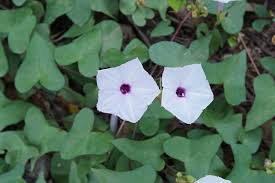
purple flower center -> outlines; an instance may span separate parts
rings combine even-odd
[[[177,96],[181,98],[186,96],[186,89],[182,87],[178,87],[176,91]]]
[[[129,84],[125,84],[125,83],[121,85],[120,88],[120,92],[125,95],[125,94],[130,93],[131,89],[131,86]]]

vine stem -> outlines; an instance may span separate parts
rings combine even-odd
[[[185,21],[186,23],[186,21],[192,14],[192,12],[188,12],[184,17],[178,26],[175,33],[173,34],[170,40],[170,41],[174,41],[179,32],[182,27],[184,23]],[[156,70],[158,67],[158,65],[155,65],[152,70],[150,74],[153,75]]]
[[[178,26],[176,32],[175,32],[170,40],[170,41],[174,41],[177,35],[182,27],[184,23],[185,21],[186,23],[186,21],[192,14],[192,13],[190,10],[184,17]]]
[[[116,136],[117,138],[120,134],[126,122],[127,121],[123,121],[120,126],[116,134]]]
[[[249,58],[249,60],[250,60],[253,67],[257,74],[258,75],[260,75],[260,72],[258,68],[257,69],[257,65],[256,65],[254,60],[249,49],[248,48],[244,40],[243,39],[241,34],[239,34],[239,39],[244,47]]]

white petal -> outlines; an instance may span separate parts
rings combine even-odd
[[[135,95],[129,94],[131,95],[125,96],[125,99],[121,100],[119,108],[119,112],[117,115],[122,119],[130,122],[135,123],[140,120],[143,115],[147,109],[148,107],[148,105],[143,102],[145,101],[141,100],[137,100]]]
[[[98,72],[96,77],[97,83],[97,87],[98,85],[99,90],[115,90],[119,89],[119,88],[121,84],[123,79],[122,79],[117,66],[113,68],[106,69],[100,70]]]
[[[186,99],[188,102],[189,103],[196,107],[201,109],[202,110],[206,108],[213,100],[214,98],[213,93],[209,93],[205,92],[206,93],[194,92],[190,91],[189,93],[187,90],[186,95]]]
[[[231,181],[223,179],[219,177],[211,175],[208,175],[196,181],[195,183],[231,183]]]
[[[190,124],[196,121],[199,117],[202,112],[213,100],[213,94],[204,72],[200,64],[194,64],[183,67],[175,68],[165,68],[162,79],[163,90],[162,99],[162,106],[172,113],[179,119],[185,123]],[[177,97],[176,92],[178,87],[183,87],[186,92],[186,97]]]
[[[202,110],[201,108],[191,104],[187,99],[187,98],[182,97],[182,98],[177,97],[177,96],[174,91],[172,91],[168,89],[163,89],[162,95],[162,99],[161,104],[165,109],[169,111],[184,123],[191,124],[195,122],[199,117],[202,112]]]
[[[116,115],[119,113],[119,107],[121,99],[122,101],[122,96],[120,92],[113,90],[99,90],[98,95],[97,110],[104,113],[108,113]]]
[[[142,116],[154,99],[159,95],[160,91],[156,83],[152,77],[145,71],[141,63],[137,58],[133,60],[114,68],[106,69],[99,71],[97,77],[97,82],[99,89],[99,97],[97,107],[99,111],[106,113],[110,113],[118,116],[122,119],[131,122],[136,123]],[[120,86],[123,84],[130,84],[131,89],[130,93],[124,94],[120,93]]]
[[[181,80],[184,76],[182,75],[181,70],[180,68],[171,68],[165,67],[162,75],[162,84],[163,88],[167,88],[171,89],[176,90],[179,85],[180,85],[181,81]]]

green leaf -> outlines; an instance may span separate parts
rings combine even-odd
[[[35,15],[37,19],[37,21],[38,23],[40,19],[44,16],[45,12],[44,7],[42,3],[43,2],[35,1],[27,1],[25,5],[25,6],[30,8],[31,10],[32,8],[33,15]]]
[[[7,33],[8,33],[8,41],[10,48],[14,53],[18,53],[19,54],[25,52],[26,49],[29,43],[29,40],[36,23],[36,18],[32,14],[32,13],[31,9],[27,8],[20,8],[22,9],[10,10],[0,10],[0,21],[1,23],[0,28],[0,32]]]
[[[217,135],[208,135],[210,136],[205,136],[198,139],[189,139],[182,137],[174,137],[168,140],[164,143],[164,150],[166,154],[175,159],[182,161],[185,165],[186,173],[195,177],[198,178],[202,177],[208,174],[210,167],[212,159],[214,158],[219,148],[222,141],[220,137]]]
[[[260,62],[264,69],[265,69],[273,75],[275,75],[275,58],[271,57],[263,57],[265,58],[261,58]]]
[[[208,174],[209,173],[211,175],[217,175],[221,177],[223,177],[227,175],[230,170],[225,166],[223,162],[219,157],[219,156],[216,155],[212,160]]]
[[[24,4],[26,1],[27,0],[12,0],[13,2],[16,6],[20,6]]]
[[[137,2],[135,1],[124,0],[120,0],[119,3],[119,7],[121,12],[126,15],[130,15],[134,13],[137,7]]]
[[[263,30],[266,25],[271,25],[272,21],[271,23],[271,20],[259,19],[254,21],[253,20],[252,27],[258,32],[264,31]]]
[[[106,20],[99,23],[95,26],[95,29],[97,29],[101,31],[101,36],[102,42],[101,53],[103,53],[108,50],[112,48],[120,50],[120,49],[122,45],[123,37],[121,28],[119,24],[114,21],[110,20]],[[101,1],[103,0],[99,0]],[[112,2],[111,4],[113,4]],[[112,1],[113,3],[113,0]]]
[[[78,156],[85,155],[93,154],[94,155],[100,155],[105,153],[111,150],[112,146],[111,142],[113,139],[111,135],[107,133],[94,132],[90,132],[92,128],[94,120],[94,116],[91,110],[87,108],[84,108],[76,115],[74,124],[69,132],[63,145],[61,149],[61,157],[64,159],[72,159]]]
[[[160,122],[158,118],[152,114],[151,113],[152,112],[148,112],[146,113],[145,113],[143,117],[140,120],[138,124],[139,129],[144,135],[148,136],[152,136],[158,132],[159,128],[159,124]],[[148,115],[145,114],[149,113]]]
[[[207,36],[194,41],[193,41],[191,45],[188,49],[178,43],[165,41],[159,42],[151,46],[149,50],[149,54],[152,61],[157,64],[162,66],[171,67],[176,67],[183,66],[191,64],[200,63],[207,61],[209,54],[209,45],[211,36]]]
[[[149,111],[155,116],[159,119],[170,119],[174,117],[173,115],[161,106],[161,102],[157,99],[156,98],[148,108]]]
[[[139,40],[137,39],[133,39],[125,48],[123,52],[121,52],[117,49],[110,49],[108,50],[104,53],[102,58],[104,63],[106,63],[108,66],[113,67],[118,66],[130,60],[137,58],[143,63],[147,61],[149,56],[147,47]]]
[[[96,85],[92,83],[88,83],[84,85],[83,90],[85,94],[85,106],[92,108],[95,107],[98,99],[98,89]]]
[[[128,60],[130,60],[138,57],[139,59],[142,63],[146,62],[149,58],[148,48],[147,47],[143,42],[138,39],[132,39],[127,45],[124,49],[123,51],[124,55],[126,55]]]
[[[36,145],[40,150],[41,154],[42,154],[53,151],[59,151],[61,147],[60,147],[63,143],[65,140],[66,136],[66,132],[59,129],[49,124],[46,120],[42,112],[38,109],[34,107],[33,107],[28,110],[28,111],[25,118],[25,123],[24,132],[30,143]]]
[[[24,119],[27,111],[31,105],[31,104],[28,103],[23,101],[18,100],[16,101],[10,101],[6,104],[5,105],[0,107],[0,131],[1,131],[6,127],[10,125],[16,124]]]
[[[73,161],[72,161],[70,170],[69,179],[69,183],[81,183],[81,179],[79,177],[78,173],[77,164]]]
[[[92,10],[100,12],[105,13],[105,14],[110,16],[113,17],[113,15],[117,14],[119,9],[119,4],[118,0],[90,0]]]
[[[69,12],[73,9],[73,0],[47,0],[47,5],[45,17],[45,23],[51,24],[51,23],[55,21],[55,19]]]
[[[231,34],[235,34],[241,31],[243,25],[244,19],[243,19],[246,8],[246,0],[241,0],[243,1],[237,1],[231,4],[233,5],[227,9],[226,10],[226,17],[223,19],[221,24],[223,28],[227,33]]]
[[[7,58],[3,47],[2,42],[0,42],[0,77],[4,76],[8,71],[8,67],[9,67]]]
[[[270,16],[270,15],[266,6],[266,5],[259,4],[255,4],[255,12],[257,16],[262,17],[266,17]]]
[[[84,106],[85,104],[85,97],[83,96],[79,93],[75,91],[68,87],[64,87],[63,89],[58,92],[58,95],[62,97],[63,97],[63,99],[67,102],[69,102],[80,106]]]
[[[243,51],[238,54],[232,56],[219,63],[204,63],[203,66],[205,72],[208,79],[210,83],[215,84],[224,84],[224,90],[225,96],[228,102],[233,105],[237,105],[246,100],[246,95],[245,78],[247,67],[247,62],[246,53],[247,52]]]
[[[0,149],[1,151],[6,150],[7,152],[5,158],[5,160],[8,164],[15,165],[19,163],[26,163],[29,158],[36,157],[38,156],[38,150],[34,147],[28,144],[22,133],[13,131],[7,131],[5,132],[1,132],[0,135]]]
[[[146,18],[144,14],[144,9],[140,8],[138,8],[134,13],[132,16],[132,18],[135,24],[141,27],[145,25],[146,23]]]
[[[28,91],[38,82],[47,89],[55,91],[60,89],[65,85],[65,80],[63,76],[56,66],[53,55],[53,45],[47,40],[38,33],[34,33],[30,43],[27,50],[27,53],[23,62],[17,72],[15,80],[15,84],[16,88],[19,92],[24,93]]]
[[[71,162],[72,161],[67,160],[63,160],[58,153],[55,153],[52,158],[51,160],[50,167],[51,165],[50,170],[51,176],[52,176],[55,182],[62,183],[68,183],[69,181],[69,176],[68,176],[70,172]]]
[[[143,166],[143,167],[130,171],[125,172],[121,172],[113,171],[105,169],[92,169],[93,175],[96,178],[97,182],[98,183],[111,183],[109,182],[116,183],[128,182],[135,183],[152,183],[154,182],[156,178],[156,174],[154,170],[149,166]],[[90,183],[94,182],[92,181],[90,181]]]
[[[168,3],[167,0],[144,0],[144,4],[145,6],[150,8],[153,9],[158,10],[160,15],[163,20],[167,19],[166,18],[166,11],[168,7]]]
[[[73,22],[79,26],[85,25],[83,24],[88,21],[90,17],[91,13],[90,4],[90,0],[73,0],[73,5],[72,10],[67,13],[68,17],[70,17],[70,18]]]
[[[243,145],[246,145],[251,152],[252,153],[256,153],[260,145],[262,138],[262,130],[259,128],[256,129],[248,132],[244,132],[240,137],[240,140]]]
[[[234,159],[235,163],[233,169],[227,178],[228,179],[235,183],[241,182],[257,183],[261,182],[268,183],[273,183],[275,179],[275,175],[268,175],[265,171],[261,170],[251,170],[250,167],[251,162],[252,158],[250,150],[245,146],[243,145],[235,144],[237,145],[232,145],[233,155],[234,153]]]
[[[162,170],[163,169],[165,164],[164,160],[159,157],[163,154],[163,150],[162,146],[163,142],[169,138],[170,136],[167,134],[160,134],[150,139],[142,141],[136,141],[124,138],[114,140],[113,143],[115,147],[119,149],[122,153],[130,159],[133,160],[137,161],[145,165],[151,165],[154,169],[158,170]]]
[[[95,76],[99,67],[99,55],[98,55],[100,50],[101,44],[100,36],[101,36],[100,32],[96,30],[97,31],[91,31],[74,40],[73,42],[56,48],[55,51],[55,58],[58,64],[63,65],[69,65],[78,62],[78,66],[79,70],[84,76],[89,77]]]
[[[171,8],[175,11],[177,12],[183,8],[183,6],[187,5],[186,4],[186,0],[168,0],[168,3]]]
[[[272,129],[272,146],[270,151],[270,155],[269,155],[272,160],[275,160],[275,125],[273,122]]]
[[[256,96],[252,107],[248,113],[247,115],[247,119],[245,128],[248,132],[248,130],[253,130],[272,118],[275,114],[275,95],[274,97],[275,91],[275,86],[273,78],[269,75],[267,74],[263,74],[254,79],[253,83]]]
[[[242,129],[242,114],[236,114],[217,120],[218,119],[209,120],[209,119],[203,123],[209,127],[212,127],[216,129],[220,134],[225,142],[229,144],[233,143],[237,143],[238,139],[239,136]]]
[[[9,171],[0,175],[0,182],[3,183],[25,183],[24,178],[23,180],[24,169],[24,165],[18,164],[18,165]]]
[[[174,27],[170,26],[170,22],[165,21],[161,21],[152,31],[150,35],[152,37],[154,37],[167,36],[173,33],[174,31]]]
[[[9,33],[8,40],[10,49],[14,52],[17,53],[22,53],[26,50],[29,43],[30,37],[33,30],[36,24],[36,17],[31,15],[32,16],[28,16],[19,23],[17,23],[16,27],[13,28]]]
[[[75,24],[71,27],[70,28],[67,32],[63,33],[65,34],[61,36],[63,37],[66,38],[73,38],[89,32],[91,31],[94,25],[95,20],[94,19],[92,16],[91,19],[84,24],[85,25],[79,26]]]

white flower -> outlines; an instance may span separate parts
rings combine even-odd
[[[163,88],[162,99],[161,105],[173,114],[179,119],[185,123],[190,124],[196,121],[202,112],[213,100],[213,94],[210,87],[203,70],[200,64],[193,64],[184,67],[172,68],[164,68],[162,79],[162,84]]]
[[[223,3],[228,3],[234,1],[240,1],[238,0],[213,0],[215,1]]]
[[[195,183],[231,183],[231,181],[223,179],[219,177],[211,175],[208,175],[196,181]]]
[[[97,76],[97,83],[99,90],[97,108],[100,112],[109,113],[118,116],[122,119],[130,122],[135,123],[139,120],[152,102],[159,94],[160,92],[159,88],[154,80],[144,69],[141,63],[137,58],[128,62],[117,67],[102,70],[98,71]]]

